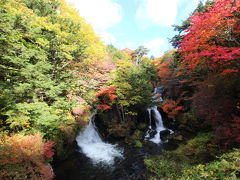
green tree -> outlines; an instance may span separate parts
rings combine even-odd
[[[101,58],[106,54],[105,47],[93,30],[90,25],[87,24],[84,19],[79,16],[77,11],[66,5],[64,0],[8,0],[0,2],[0,93],[0,109],[0,129],[13,133],[23,132],[28,133],[39,131],[44,135],[44,138],[56,141],[59,148],[63,148],[64,139],[68,135],[63,131],[66,126],[76,129],[77,123],[71,113],[72,108],[79,102],[70,100],[67,96],[70,92],[81,93],[81,89],[79,84],[80,78],[77,74],[82,71],[82,66],[86,67],[88,62],[92,63]]]
[[[139,46],[135,51],[133,55],[132,54],[132,59],[137,63],[135,64],[139,64],[142,60],[142,58],[145,54],[146,56],[149,51],[146,47],[142,46]]]
[[[151,105],[152,96],[153,82],[157,81],[156,80],[156,69],[154,64],[148,59],[143,59],[143,61],[137,66],[133,64],[129,61],[123,61],[119,62],[118,66],[113,75],[114,75],[114,79],[112,81],[112,85],[117,86],[118,103],[127,110],[125,111],[128,112],[135,112],[142,109],[146,108],[150,103]]]
[[[115,61],[118,60],[122,60],[127,59],[127,58],[126,54],[123,53],[116,48],[112,45],[108,45],[107,48],[107,52],[111,55],[113,60]]]

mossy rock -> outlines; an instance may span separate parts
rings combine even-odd
[[[117,128],[113,130],[110,129],[109,132],[109,134],[115,138],[124,138],[129,136],[129,129],[122,128],[118,128],[117,130]]]
[[[184,139],[182,135],[176,135],[172,134],[172,135],[167,136],[167,139],[177,141],[183,141]]]
[[[182,135],[179,135],[173,138],[178,141],[183,141],[184,140]]]
[[[144,145],[140,142],[142,141],[136,140],[135,143],[135,147],[142,148],[143,146]]]
[[[125,142],[129,144],[136,144],[136,141],[141,142],[141,141],[143,138],[143,132],[139,130],[135,130],[133,134],[125,139]]]
[[[141,130],[145,130],[147,128],[147,124],[145,123],[139,123],[137,126],[138,129]]]
[[[138,140],[142,139],[143,135],[143,132],[139,130],[135,130],[132,136],[132,137],[134,140]]]

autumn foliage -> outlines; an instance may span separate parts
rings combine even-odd
[[[215,132],[215,142],[226,147],[230,147],[237,146],[240,142],[239,132],[240,124],[239,120],[240,112],[239,103],[240,105],[240,60],[240,0],[213,0],[213,3],[207,5],[204,10],[196,10],[187,20],[190,26],[179,26],[180,28],[185,28],[185,32],[178,44],[178,52],[172,55],[173,61],[167,52],[162,58],[157,59],[158,75],[162,83],[167,89],[167,95],[173,99],[165,103],[162,108],[167,113],[170,118],[174,117],[183,110],[187,113],[188,109],[197,114],[193,121],[198,120],[206,125],[210,125],[211,131]],[[163,61],[164,57],[167,60]]]
[[[180,50],[182,54],[183,61],[182,65],[193,70],[198,67],[206,68],[212,71],[214,70],[216,71],[225,73],[238,72],[239,61],[240,51],[239,45],[240,31],[240,19],[239,15],[240,11],[240,0],[214,0],[215,4],[211,7],[209,7],[205,13],[201,13],[195,12],[190,18],[191,23],[190,27],[186,31],[186,35],[182,36],[184,37],[181,43]]]
[[[171,66],[173,62],[173,55],[176,51],[174,50],[172,50],[168,52],[161,57],[154,60],[154,62],[158,68],[158,70],[157,74],[161,81],[161,84],[165,86],[167,85],[169,80],[172,75],[173,71],[171,67]]]
[[[192,108],[195,109],[199,116],[212,125],[213,131],[216,133],[217,141],[225,146],[233,145],[240,142],[239,133],[240,128],[239,113],[239,99],[237,94],[239,93],[239,80],[237,80],[237,76],[234,76],[234,74],[229,74],[218,78],[214,77],[208,79],[198,85],[198,92],[195,93],[193,97]]]
[[[169,66],[170,66],[169,63],[163,62],[165,63],[163,63],[158,66],[159,70],[157,74],[158,76],[161,80],[162,85],[165,85],[165,87],[167,83],[168,84],[169,77],[171,76],[172,72],[172,71]]]
[[[44,143],[42,138],[38,132],[37,134],[29,135],[16,134],[11,136],[2,135],[0,141],[0,179],[22,179],[45,180],[49,180],[53,179],[54,175],[51,166],[46,161],[51,158],[54,154],[53,147],[56,144],[53,142],[48,142]]]
[[[51,158],[52,158],[54,154],[53,147],[54,147],[56,143],[52,141],[47,141],[49,142],[44,143],[43,152],[44,150],[44,155],[45,157],[50,159]]]
[[[174,118],[177,114],[183,110],[184,110],[184,107],[183,106],[179,106],[177,102],[173,100],[171,100],[169,101],[162,106],[163,111],[168,114],[169,119],[170,118]]]
[[[214,5],[210,7],[203,13],[195,12],[190,18],[191,24],[183,38],[179,49],[181,53],[182,61],[180,65],[180,69],[185,72],[185,76],[188,79],[197,79],[202,81],[196,83],[198,91],[193,96],[193,108],[197,111],[199,115],[212,125],[212,127],[215,132],[218,142],[225,145],[233,145],[240,142],[239,135],[239,129],[240,125],[239,118],[239,108],[238,108],[240,88],[239,86],[240,46],[240,0],[214,0]]]
[[[97,107],[100,110],[104,110],[111,109],[111,102],[112,104],[117,97],[116,92],[116,88],[115,86],[111,86],[109,87],[103,88],[103,89],[99,91],[96,95],[98,104]]]

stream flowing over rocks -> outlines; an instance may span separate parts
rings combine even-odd
[[[148,129],[145,136],[145,139],[153,142],[154,143],[158,144],[163,143],[168,141],[166,141],[162,140],[161,136],[162,132],[169,134],[173,134],[174,132],[171,130],[164,127],[163,120],[162,116],[158,109],[158,107],[156,104],[155,106],[147,108],[147,110],[149,117],[149,124]],[[162,95],[164,92],[164,88],[161,86],[157,87],[156,87],[154,91],[154,97],[153,95],[154,101],[159,103],[163,101]]]
[[[88,125],[85,128],[76,138],[75,144],[73,145],[72,150],[69,154],[68,158],[60,162],[55,163],[54,168],[57,180],[133,180],[141,180],[148,179],[150,175],[144,164],[144,159],[152,155],[161,154],[162,148],[168,148],[165,144],[167,141],[160,136],[172,133],[174,132],[164,127],[162,116],[156,105],[152,107],[149,107],[145,113],[145,120],[148,126],[142,139],[144,139],[142,147],[135,147],[134,145],[130,145],[123,141],[108,141],[108,138],[104,137],[104,133],[99,133],[103,126],[94,124],[98,115],[95,111],[92,115]],[[160,90],[155,89],[154,94],[158,94]],[[163,99],[156,98],[156,102]]]
[[[63,161],[56,163],[54,167],[55,172],[57,180],[120,180],[137,179],[142,180],[148,178],[148,173],[144,165],[143,160],[151,155],[160,154],[162,149],[159,145],[146,141],[142,148],[138,148],[133,146],[126,145],[124,142],[120,142],[117,144],[111,144],[103,141],[97,131],[97,129],[94,125],[94,113],[91,120],[85,130],[77,136],[76,141],[72,148],[72,151],[68,157],[68,158]]]

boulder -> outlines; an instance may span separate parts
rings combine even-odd
[[[149,132],[150,136],[150,140],[152,138],[154,138],[154,137],[157,133],[157,131],[155,130],[150,130],[150,134]]]
[[[171,131],[170,133],[170,130],[166,130],[168,129],[164,130],[160,132],[160,137],[162,141],[163,139],[164,143],[167,139],[167,136],[170,135]]]
[[[160,135],[161,137],[165,137],[171,134],[171,131],[167,129],[162,131],[161,130]]]

